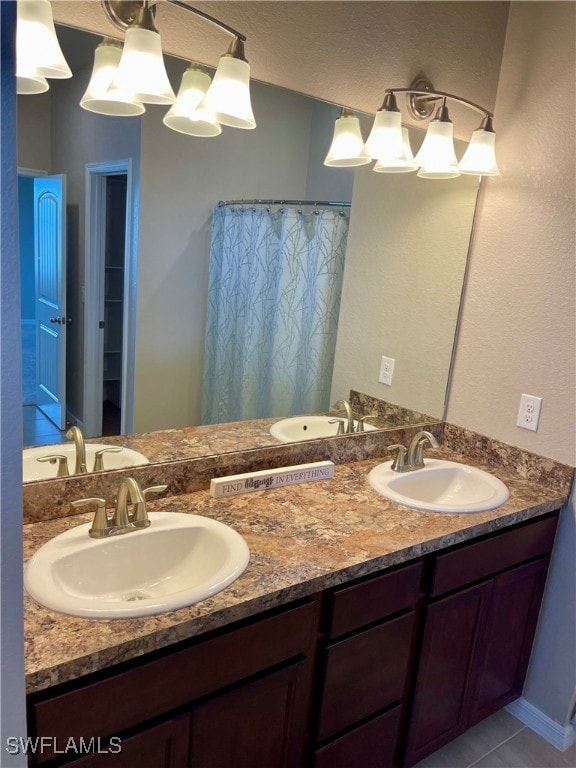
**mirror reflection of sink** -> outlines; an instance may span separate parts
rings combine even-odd
[[[69,474],[74,474],[75,446],[71,442],[23,449],[23,482],[28,481],[55,478],[57,474],[57,464],[48,462],[38,462],[37,458],[53,455],[67,455]],[[103,455],[104,470],[117,469],[148,464],[149,460],[142,454],[134,450],[125,447],[119,452],[110,452]],[[119,447],[105,444],[85,443],[87,471],[92,472],[96,452],[111,448]]]
[[[493,475],[473,466],[445,460],[425,458],[425,468],[399,473],[391,470],[391,462],[385,462],[372,469],[368,475],[368,481],[372,488],[392,501],[422,510],[452,513],[467,513],[491,510],[506,502],[509,497],[509,492],[505,484]]]
[[[338,423],[329,423],[334,421],[340,417],[333,415],[306,415],[286,418],[274,423],[270,428],[270,435],[283,443],[317,439],[328,437],[336,436],[338,431]],[[378,428],[373,425],[364,422],[364,431],[372,431]],[[354,420],[354,429],[357,430],[358,422]]]
[[[88,534],[91,523],[81,524],[55,537],[39,549],[26,565],[24,576],[25,588],[31,596],[45,607],[74,616],[108,619],[148,616],[189,606],[221,591],[241,575],[247,566],[250,554],[246,542],[236,531],[221,522],[192,514],[165,512],[149,512],[151,524],[148,528],[102,539],[93,539]]]

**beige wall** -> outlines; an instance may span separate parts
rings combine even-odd
[[[575,4],[558,2],[512,3],[495,114],[501,177],[488,181],[479,210],[477,229],[471,253],[470,271],[447,416],[449,421],[574,466],[576,430],[575,321]],[[528,700],[560,725],[566,725],[573,712],[576,685],[576,536],[574,498],[563,513],[525,695]],[[514,426],[522,392],[544,397],[539,432],[531,432]]]
[[[440,418],[444,416],[446,388],[478,187],[478,177],[468,176],[447,180],[428,180],[417,178],[416,174],[382,174],[373,172],[370,165],[356,170],[332,387],[332,402],[348,395],[351,388],[413,410]],[[392,385],[381,384],[378,379],[382,354],[395,360]],[[422,131],[412,131],[412,142],[416,151],[423,136]]]

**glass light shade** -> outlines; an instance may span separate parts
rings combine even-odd
[[[204,108],[199,107],[210,85],[211,79],[207,73],[191,66],[184,73],[176,101],[162,120],[166,126],[176,131],[194,136],[207,137],[217,136],[222,132],[222,128],[215,119],[214,115]]]
[[[115,91],[108,91],[109,87],[116,73],[122,53],[122,46],[113,41],[105,40],[96,47],[94,54],[94,62],[90,82],[80,102],[80,106],[88,111],[111,116],[134,116],[144,114],[145,108],[143,104],[134,99],[133,94],[123,93],[119,90]]]
[[[48,81],[43,77],[40,76],[17,74],[17,93],[23,95],[28,95],[37,94],[45,92],[49,89]]]
[[[495,153],[495,136],[494,132],[480,129],[473,132],[471,140],[466,151],[459,164],[460,172],[464,174],[469,174],[487,176],[495,176],[499,175],[499,171],[496,160]]]
[[[141,102],[153,104],[172,104],[175,100],[175,96],[170,84],[165,68],[163,59],[160,36],[157,32],[137,27],[127,28],[122,54],[118,68],[109,89],[112,94],[116,91],[133,94],[134,99]]]
[[[403,146],[404,150],[403,157],[397,158],[392,158],[385,161],[378,160],[373,169],[375,172],[384,173],[406,173],[418,170],[418,166],[414,159],[410,143],[408,128],[402,127]]]
[[[399,111],[379,110],[376,114],[371,132],[366,142],[365,149],[366,153],[372,158],[381,161],[385,164],[391,160],[404,159],[405,150],[404,149],[401,120],[401,115]]]
[[[460,175],[458,164],[454,149],[453,138],[453,127],[452,122],[433,120],[429,125],[425,138],[420,149],[415,158],[415,162],[420,168],[417,175],[423,178],[453,178]]]
[[[250,68],[247,61],[226,54],[220,57],[218,66],[211,84],[200,107],[211,112],[218,123],[228,126],[243,129],[252,129],[256,127],[256,122],[253,114],[250,97]]]
[[[364,152],[364,144],[360,129],[359,120],[355,115],[339,117],[335,122],[332,143],[323,164],[329,167],[351,167],[363,165],[370,163],[372,158]]]
[[[16,41],[17,77],[34,78],[40,77],[61,79],[71,77],[72,73],[61,50],[55,31],[51,6],[48,0],[17,0],[17,37]]]

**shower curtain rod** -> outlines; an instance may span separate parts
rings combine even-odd
[[[286,200],[280,199],[276,200],[256,199],[251,200],[245,199],[237,200],[219,201],[218,207],[233,205],[295,205],[304,206],[302,205],[319,206],[350,207],[352,203],[348,202],[328,201],[296,200]]]

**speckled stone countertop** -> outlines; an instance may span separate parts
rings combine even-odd
[[[28,692],[37,691],[128,660],[332,586],[557,509],[567,502],[573,470],[560,464],[548,467],[550,482],[537,482],[523,474],[482,462],[472,455],[456,454],[440,449],[429,455],[468,461],[499,476],[510,489],[510,500],[494,511],[470,514],[442,514],[417,511],[386,500],[369,487],[366,478],[370,469],[383,461],[382,457],[336,465],[334,479],[219,499],[212,498],[206,489],[148,503],[152,521],[154,510],[184,511],[218,519],[236,529],[247,541],[252,556],[244,574],[224,591],[191,607],[152,617],[127,620],[96,620],[76,618],[52,612],[25,595],[26,682]],[[90,520],[92,516],[83,514],[24,525],[25,560],[44,543],[65,529]]]

